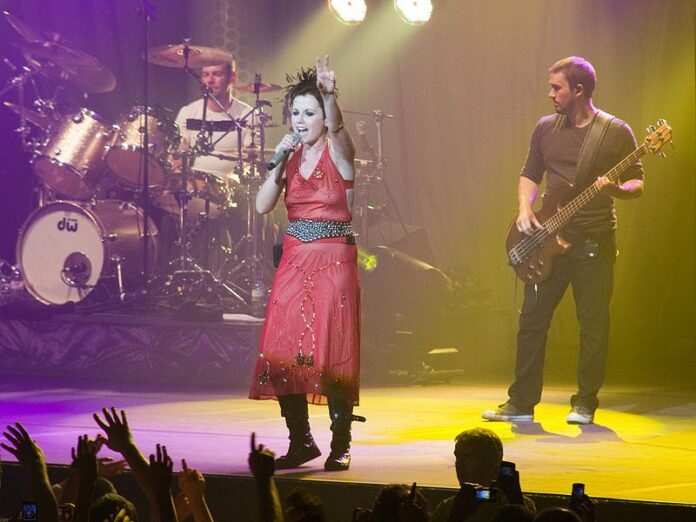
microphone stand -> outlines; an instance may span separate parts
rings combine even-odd
[[[142,156],[143,208],[143,232],[142,245],[143,286],[147,285],[149,278],[149,180],[149,131],[148,118],[150,110],[149,105],[149,62],[147,59],[147,54],[149,46],[149,31],[155,8],[153,4],[147,0],[142,0],[140,8],[143,16],[143,96],[142,135],[142,146],[144,153]],[[125,295],[121,289],[122,300]]]

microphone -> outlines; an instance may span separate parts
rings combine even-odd
[[[300,141],[301,137],[299,133],[295,132],[292,135],[293,144],[292,148],[288,149],[282,148],[276,152],[271,161],[267,165],[267,170],[273,170],[297,145]]]

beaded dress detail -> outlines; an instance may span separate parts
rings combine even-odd
[[[349,233],[351,216],[346,197],[346,189],[353,187],[353,182],[344,180],[332,160],[327,144],[310,176],[305,179],[299,171],[301,148],[290,158],[286,171],[285,201],[290,222],[300,222],[299,238],[286,233],[283,244],[283,255],[275,274],[249,394],[251,399],[269,399],[284,395],[305,393],[309,402],[324,405],[328,395],[340,396],[357,406],[359,397],[360,321],[360,293],[357,269],[357,249],[349,235],[333,236],[341,231]],[[328,230],[324,233],[306,235],[308,221],[313,230]]]

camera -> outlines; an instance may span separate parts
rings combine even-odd
[[[480,503],[497,502],[497,488],[493,487],[486,487],[480,486],[476,488],[474,497],[476,502]]]
[[[38,520],[37,507],[36,502],[28,502],[24,501],[22,505],[22,521],[32,521],[34,522]]]
[[[571,500],[581,500],[585,493],[585,485],[582,483],[574,483],[572,486],[571,496]]]
[[[515,477],[515,464],[511,462],[506,461],[502,461],[500,467],[500,476],[507,477]]]

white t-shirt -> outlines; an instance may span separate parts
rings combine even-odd
[[[203,99],[198,99],[193,102],[181,108],[176,119],[182,138],[187,140],[191,145],[195,144],[199,131],[186,129],[186,119],[202,119],[203,111]],[[209,155],[195,157],[193,167],[194,169],[207,172],[225,177],[230,177],[238,162],[225,160]],[[237,131],[233,129],[215,145],[213,152],[238,157]],[[251,106],[233,98],[233,103],[226,111],[237,120],[251,111]],[[209,121],[230,121],[226,113],[208,110],[205,117]],[[251,143],[251,131],[245,127],[242,132],[242,142],[245,147]],[[211,142],[215,143],[224,133],[220,131],[214,131]],[[251,115],[246,122],[251,123]]]

